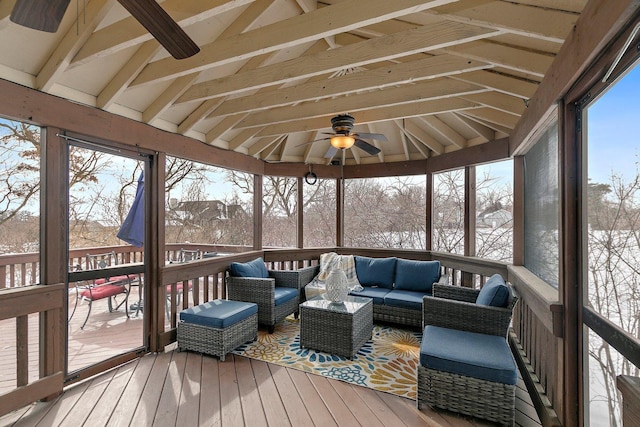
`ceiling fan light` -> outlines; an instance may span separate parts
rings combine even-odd
[[[345,135],[337,135],[331,137],[330,142],[333,147],[340,149],[345,149],[349,148],[353,146],[355,142],[355,138],[351,136]]]

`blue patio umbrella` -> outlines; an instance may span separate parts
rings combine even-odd
[[[144,243],[144,177],[143,172],[140,173],[135,198],[125,220],[117,234],[118,238],[136,247],[142,247]]]

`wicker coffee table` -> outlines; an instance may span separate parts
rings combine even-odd
[[[373,308],[372,299],[352,296],[348,296],[343,303],[333,303],[323,294],[300,304],[300,346],[317,350],[352,359],[358,351],[372,337],[373,319]]]

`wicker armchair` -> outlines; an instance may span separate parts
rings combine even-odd
[[[318,271],[318,266],[312,266],[294,270],[268,270],[269,278],[245,277],[234,277],[227,273],[226,282],[228,299],[256,303],[258,307],[258,323],[268,327],[269,333],[273,333],[276,324],[294,312],[297,317],[300,300],[300,291],[311,281]],[[276,288],[295,288],[298,292],[296,297],[279,305],[275,305]]]
[[[417,404],[419,409],[424,404],[486,419],[506,425],[514,426],[515,406],[515,385],[517,378],[517,369],[506,340],[514,307],[517,301],[512,289],[506,307],[500,307],[477,304],[476,299],[480,291],[461,287],[435,284],[433,290],[433,297],[428,296],[423,299],[423,312],[424,332],[417,374]]]
[[[502,336],[506,338],[510,326],[513,309],[518,299],[512,290],[512,297],[508,306],[503,308],[490,306],[479,305],[475,303],[479,290],[435,283],[433,287],[433,297],[425,296],[423,300],[423,327],[431,325],[472,332]]]

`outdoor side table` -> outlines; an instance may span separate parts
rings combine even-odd
[[[362,346],[372,337],[373,321],[373,308],[372,299],[362,297],[348,296],[343,303],[334,303],[324,294],[306,301],[300,305],[300,346],[317,350],[352,359]]]

